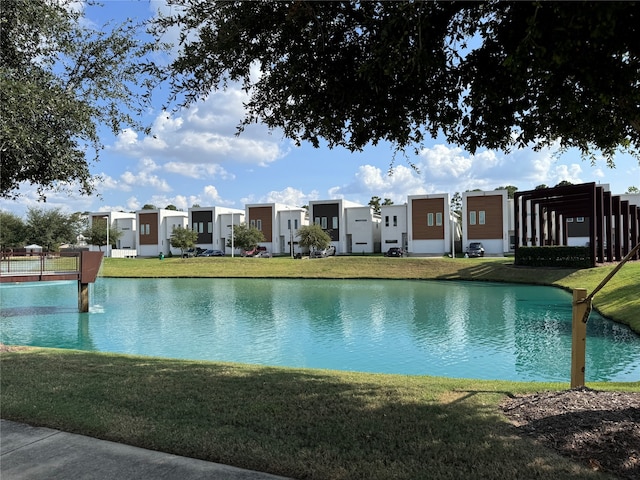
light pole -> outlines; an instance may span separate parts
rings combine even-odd
[[[234,257],[234,214],[232,211],[231,216],[231,250],[232,248],[231,255],[233,259]]]
[[[106,240],[105,257],[108,257],[109,241],[109,234],[110,222],[110,218],[108,215],[102,217],[106,219]]]

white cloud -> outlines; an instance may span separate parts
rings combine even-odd
[[[319,194],[317,190],[314,190],[307,194],[299,190],[292,187],[288,187],[280,191],[270,191],[266,196],[264,201],[270,203],[281,203],[286,205],[299,206],[307,204],[312,200],[316,200],[319,198]]]
[[[411,168],[403,165],[395,166],[391,173],[383,172],[380,168],[370,165],[363,165],[358,168],[352,181],[346,185],[333,187],[328,190],[329,198],[346,198],[365,203],[369,201],[372,196],[378,196],[382,198],[389,198],[396,203],[405,203],[407,195],[421,194],[428,193],[419,174]]]
[[[228,172],[221,166],[217,164],[196,164],[177,162],[169,162],[164,165],[164,170],[170,173],[177,174],[196,179],[213,178],[219,178],[225,180],[232,180],[236,176]]]

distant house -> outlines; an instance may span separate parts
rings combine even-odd
[[[231,234],[231,225],[238,225],[244,222],[245,213],[244,210],[225,207],[211,206],[213,207],[194,207],[189,209],[189,219],[188,226],[198,233],[196,244],[199,248],[220,250],[226,253],[230,247],[226,246]]]
[[[291,254],[290,245],[293,241],[293,253],[300,253],[300,248],[297,242],[297,230],[303,225],[307,223],[305,219],[306,212],[303,208],[277,203],[265,203],[261,204],[249,204],[245,206],[246,210],[245,214],[249,225],[255,227],[263,233],[265,240],[259,244],[266,248],[268,252],[276,255],[287,254]]]
[[[97,222],[108,222],[111,230],[116,230],[121,233],[120,237],[114,242],[108,242],[115,244],[115,250],[130,250],[135,252],[137,245],[136,213],[115,211],[107,211],[105,212],[93,212],[89,214],[89,222],[90,226]],[[105,255],[109,257],[114,256],[110,246],[105,247]],[[91,249],[100,250],[96,245]]]
[[[333,200],[309,201],[309,222],[320,226],[331,237],[331,245],[335,247],[337,254],[349,254],[354,252],[354,241],[353,236],[348,233],[346,211],[348,208],[361,207],[363,205],[341,199]],[[361,253],[356,248],[355,252]]]
[[[509,219],[508,196],[507,190],[495,190],[493,191],[467,192],[462,193],[463,201],[463,236],[462,240],[463,250],[467,248],[471,242],[482,242],[486,255],[496,255],[501,256],[509,251]]]
[[[345,209],[347,250],[351,253],[381,253],[381,227],[380,229],[381,218],[379,214],[375,214],[372,206],[352,206]]]
[[[188,213],[183,211],[160,209],[155,210],[140,210],[136,212],[136,222],[138,226],[138,256],[157,256],[161,253],[165,255],[180,255],[180,249],[171,247],[170,238],[174,227],[188,228]]]
[[[452,251],[455,231],[452,227],[452,218],[450,213],[449,194],[431,194],[429,195],[416,195],[408,196],[407,209],[408,233],[408,252],[413,255],[440,256]]]
[[[396,247],[408,250],[408,235],[407,212],[407,203],[399,205],[383,205],[380,207],[381,229],[381,248],[382,252],[386,252],[389,248]]]

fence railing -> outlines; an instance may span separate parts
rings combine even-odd
[[[5,275],[37,275],[67,273],[75,273],[80,271],[80,252],[51,253],[25,253],[3,252],[0,259],[0,274]]]

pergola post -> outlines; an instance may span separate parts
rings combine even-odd
[[[571,367],[571,389],[584,386],[585,382],[586,332],[586,315],[589,308],[590,302],[587,298],[587,293],[586,289],[573,289],[573,296],[572,321],[572,344]]]

